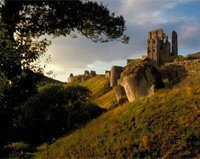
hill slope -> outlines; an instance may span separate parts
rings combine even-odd
[[[94,77],[93,77],[89,79],[84,82],[80,83],[80,85],[81,85],[88,88],[92,93],[92,97],[90,98],[95,99],[103,95],[109,91],[110,89],[109,79],[107,78],[104,77],[106,76],[96,76]]]
[[[110,91],[105,94],[94,100],[93,99],[93,103],[101,107],[102,108],[110,109],[116,107],[118,103],[116,98],[114,90],[112,90]]]
[[[167,64],[164,68],[164,74],[168,69],[173,72],[173,80],[175,77],[175,82],[172,87],[157,91],[154,95],[144,98],[139,99],[131,103],[127,103],[109,111],[98,118],[94,120],[84,127],[66,136],[59,139],[50,145],[45,144],[39,147],[35,157],[53,158],[57,157],[62,158],[100,158],[104,157],[109,158],[187,158],[200,158],[200,117],[200,90],[199,86],[200,78],[200,60],[187,61],[180,61]],[[97,98],[93,98],[93,102],[109,108],[110,104],[113,104],[114,91],[110,91],[103,95],[99,92],[102,92],[101,88],[105,84],[99,85],[100,81],[98,81],[95,85],[93,80],[106,80],[102,78],[96,77],[97,79],[88,80],[85,84],[93,90],[93,94],[99,94],[92,97],[99,97]],[[92,88],[95,86],[101,89]]]
[[[117,100],[114,92],[110,86],[110,84],[109,79],[102,75],[97,75],[83,82],[78,83],[78,82],[71,83],[70,85],[78,84],[79,85],[86,87],[90,90],[92,94],[91,95],[90,101],[95,104],[102,108],[109,109],[115,107],[117,104]],[[65,84],[65,86],[69,85],[70,84]]]
[[[181,157],[186,158],[199,157],[200,149],[200,138],[199,134],[200,130],[199,126],[200,122],[199,116],[200,114],[200,89],[197,85],[192,87],[178,88],[171,90],[161,90],[149,98],[138,100],[132,103],[121,106],[110,111],[93,121],[85,127],[72,133],[71,135],[61,138],[47,148],[49,149],[37,153],[35,157],[42,157],[53,158],[57,157],[64,158],[76,158],[99,157],[119,158],[138,157],[150,157],[179,158]],[[44,146],[39,148],[44,148]]]
[[[86,87],[92,92],[91,98],[91,102],[103,108],[109,109],[115,107],[117,104],[117,102],[114,91],[112,90],[110,86],[109,79],[104,76],[96,76],[89,79],[82,83],[79,84]]]

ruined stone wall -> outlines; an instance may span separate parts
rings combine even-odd
[[[91,70],[90,73],[91,78],[92,77],[96,76],[96,71]]]
[[[152,63],[155,65],[159,65],[161,64],[160,55],[161,50],[162,46],[162,42],[159,38],[155,38],[153,39],[148,39],[148,46],[147,53],[149,58],[152,59]]]
[[[88,79],[97,75],[96,72],[96,71],[91,70],[90,72],[87,70],[85,70],[83,75],[72,76],[74,75],[71,73],[68,79],[68,83],[77,82],[83,82]]]
[[[90,76],[90,74],[88,70],[85,70],[84,72],[84,76],[87,76],[85,77]]]
[[[120,79],[120,75],[123,70],[123,67],[119,66],[113,66],[111,69],[110,85],[112,87],[113,87],[117,85],[117,80]]]
[[[173,56],[177,56],[178,54],[178,37],[176,32],[174,30],[172,33],[172,51],[171,55]]]
[[[81,75],[77,75],[79,76],[70,76],[68,79],[68,83],[79,82],[81,82]]]
[[[152,60],[152,64],[156,66],[159,66],[167,62],[172,61],[170,60],[174,58],[170,58],[173,56],[173,57],[177,55],[178,53],[178,47],[177,34],[174,30],[172,33],[172,54],[171,51],[171,45],[169,41],[168,40],[168,36],[164,33],[162,29],[158,29],[160,30],[156,30],[149,32],[147,42],[147,53],[148,57]]]
[[[160,68],[160,70],[162,74],[163,78],[167,78],[171,84],[176,84],[180,82],[181,82],[189,84],[199,84],[200,74],[200,59],[196,59],[194,60],[176,61],[170,63],[166,63],[165,65]]]
[[[105,76],[106,78],[110,78],[111,74],[111,71],[106,70],[105,72]]]
[[[168,40],[167,38],[166,41],[163,42],[161,47],[164,48],[160,50],[160,65],[165,64],[163,63],[169,62],[171,58],[169,57],[171,57],[170,53],[171,55],[170,51],[171,53],[171,48],[170,50],[171,45],[169,41]]]
[[[161,40],[163,40],[165,37],[164,31],[161,29],[157,29],[159,30],[154,30],[148,33],[148,39],[152,39],[157,38]]]
[[[75,77],[71,76],[69,77],[68,78],[68,83],[70,83],[74,82],[74,78]]]

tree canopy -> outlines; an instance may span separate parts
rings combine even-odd
[[[1,30],[1,34],[5,35],[6,39],[9,40],[10,45],[5,40],[1,38],[2,48],[0,56],[1,62],[1,69],[11,70],[24,68],[29,67],[31,63],[35,61],[41,55],[46,51],[46,47],[51,43],[46,39],[38,40],[42,35],[51,35],[55,37],[71,35],[71,33],[79,33],[85,36],[95,42],[107,42],[111,40],[117,39],[124,43],[127,43],[129,39],[124,33],[125,29],[125,21],[123,16],[115,16],[115,14],[110,12],[106,6],[102,4],[95,2],[80,0],[59,0],[55,1],[39,0],[30,1],[24,0],[4,0],[2,4],[0,9],[1,23],[1,28],[4,29],[4,34]],[[6,59],[12,59],[11,61],[4,61],[5,57],[5,53],[8,58],[8,56],[13,56],[14,60],[11,57]],[[10,76],[16,76],[17,70],[11,71]],[[5,52],[5,47],[9,46],[10,50]],[[15,51],[14,55],[12,49],[16,50]],[[13,77],[9,77],[11,81]]]
[[[14,118],[23,116],[26,109],[20,110],[21,106],[28,102],[28,99],[36,97],[37,91],[36,85],[38,78],[34,72],[38,72],[38,67],[34,63],[40,56],[46,52],[47,48],[51,43],[46,37],[46,35],[55,37],[64,36],[70,36],[75,37],[74,34],[81,34],[95,42],[108,42],[116,39],[126,44],[129,40],[128,36],[124,35],[125,27],[125,21],[123,16],[115,16],[115,14],[110,12],[105,5],[85,0],[2,0],[0,3],[0,75],[1,73],[0,82],[0,127],[2,128],[0,134],[0,142],[8,137],[11,131],[15,132],[12,122]],[[77,90],[70,90],[74,93]]]
[[[30,70],[39,72],[38,66],[33,64],[40,56],[46,52],[47,48],[51,43],[45,36],[48,35],[56,37],[72,35],[72,33],[79,33],[95,42],[107,42],[115,39],[125,43],[129,40],[128,36],[124,35],[125,27],[125,21],[123,16],[115,16],[115,14],[110,12],[105,5],[94,2],[83,0],[58,0],[54,1],[48,0],[4,0],[0,5],[0,71],[4,74],[6,79],[13,85],[9,85],[8,96],[14,98],[14,104],[16,104],[16,99],[24,99],[24,94],[30,93],[30,95],[34,94],[35,90],[33,82],[36,82],[34,75]]]

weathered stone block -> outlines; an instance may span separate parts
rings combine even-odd
[[[148,95],[154,93],[154,92],[156,89],[164,87],[161,76],[158,70],[154,66],[149,63],[149,59],[145,59],[136,63],[129,63],[131,64],[127,66],[122,74],[125,75],[121,80],[121,83],[125,90],[127,98],[128,98],[129,102],[131,102],[135,100],[136,98]]]
[[[125,89],[122,87],[124,86],[118,85],[114,87],[115,95],[117,99],[118,103],[122,103],[123,101],[127,99]]]

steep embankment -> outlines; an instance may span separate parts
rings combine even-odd
[[[92,93],[91,97],[91,101],[95,104],[103,108],[109,109],[115,107],[117,104],[117,102],[114,91],[112,89],[111,91],[109,79],[104,76],[96,76],[94,77],[93,77],[80,84],[81,85],[87,87]]]
[[[109,91],[109,92],[94,100],[93,103],[103,108],[110,109],[111,109],[117,106],[118,104],[118,102],[117,102],[114,90],[113,90]]]
[[[93,77],[89,79],[84,82],[80,83],[80,85],[81,85],[88,88],[92,93],[91,98],[94,99],[95,99],[103,95],[109,91],[110,90],[109,83],[109,79],[105,78],[105,76],[96,76],[94,77]]]
[[[200,59],[200,52],[198,52],[191,54],[187,55],[187,59]]]
[[[199,135],[200,130],[199,126],[200,122],[199,116],[200,96],[200,88],[196,86],[191,86],[193,87],[178,88],[171,90],[163,90],[155,94],[151,97],[144,99],[138,100],[132,103],[124,105],[112,110],[93,121],[85,127],[75,132],[68,136],[61,138],[47,148],[49,149],[37,153],[36,157],[41,157],[54,158],[58,157],[63,158],[76,158],[99,157],[121,158],[124,157],[153,157],[178,158],[182,157],[186,158],[199,157],[200,136]],[[43,145],[40,149],[47,147]]]
[[[200,90],[199,86],[200,80],[200,61],[196,60],[194,61],[180,61],[168,64],[162,70],[169,78],[168,82],[173,83],[173,87],[169,89],[163,89],[148,97],[139,99],[133,102],[118,107],[109,111],[93,121],[81,129],[77,130],[69,135],[61,138],[49,146],[45,144],[39,147],[35,157],[42,158],[90,158],[98,158],[102,157],[111,158],[163,158],[200,158],[200,126]],[[175,81],[170,81],[171,75],[175,75]],[[172,68],[173,67],[172,74],[168,74],[168,69]],[[99,99],[103,104],[105,97],[101,100],[102,96]]]

